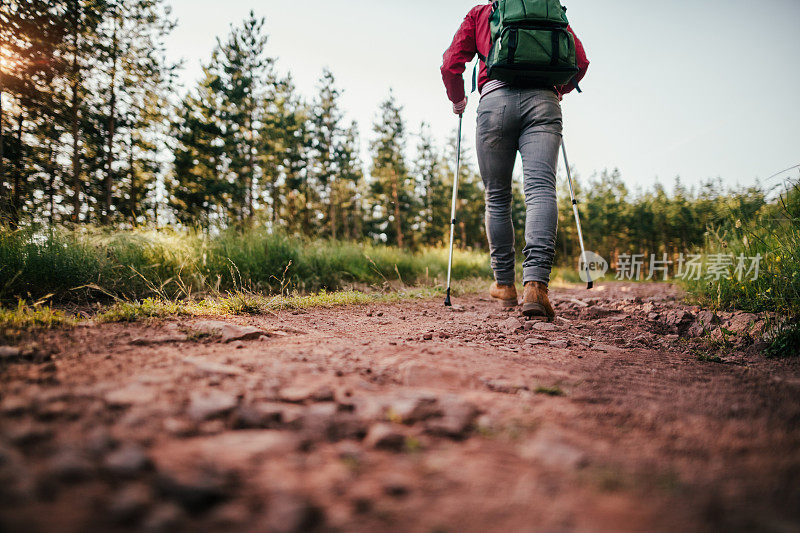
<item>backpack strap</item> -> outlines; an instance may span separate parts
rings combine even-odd
[[[480,66],[481,61],[486,62],[486,57],[478,52],[478,58],[473,69],[472,82],[472,94],[476,91],[478,87],[478,82]]]

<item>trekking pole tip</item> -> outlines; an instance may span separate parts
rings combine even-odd
[[[587,288],[588,290],[592,290],[594,286],[594,282],[589,280]]]
[[[451,289],[449,288],[447,289],[447,293],[444,304],[445,306],[446,307],[452,307],[451,298]]]

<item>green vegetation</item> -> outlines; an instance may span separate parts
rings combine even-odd
[[[703,253],[707,256],[714,254],[731,255],[735,258],[761,256],[761,260],[757,277],[755,270],[748,272],[736,272],[736,259],[731,269],[731,275],[713,279],[689,280],[686,286],[701,303],[721,309],[734,308],[755,313],[766,312],[775,314],[771,335],[772,343],[768,352],[772,357],[800,353],[800,235],[800,187],[796,184],[791,184],[776,202],[764,205],[754,213],[732,211],[730,223],[709,231]]]
[[[76,318],[67,314],[40,303],[30,305],[20,299],[15,307],[9,308],[0,307],[0,340],[16,338],[24,332],[39,329],[44,329],[62,326],[70,326],[76,322]]]
[[[443,281],[447,265],[446,249],[424,248],[414,252],[389,247],[323,240],[314,241],[271,234],[265,231],[227,232],[211,237],[198,233],[163,231],[108,231],[84,229],[78,231],[61,230],[50,232],[0,230],[0,301],[14,301],[18,298],[36,299],[48,296],[53,302],[77,302],[100,298],[139,300],[152,297],[169,300],[223,293],[229,296],[233,312],[245,312],[249,293],[285,294],[289,291],[310,292],[324,290],[332,291],[355,287],[434,285]],[[458,250],[455,256],[454,279],[491,276],[486,254]]]
[[[533,391],[536,393],[554,397],[558,397],[565,396],[565,392],[558,386],[546,387],[548,386],[539,386]]]
[[[351,290],[331,292],[324,291],[310,294],[297,294],[268,296],[239,290],[228,294],[196,300],[172,301],[154,298],[147,298],[141,301],[118,301],[97,316],[100,322],[130,322],[150,318],[166,318],[182,316],[237,315],[264,314],[287,309],[301,309],[315,307],[331,307],[377,303],[390,303],[421,298],[444,297],[444,289],[439,286],[416,288],[385,292],[373,292],[369,293]],[[484,279],[475,279],[458,282],[454,285],[454,292],[456,296],[483,288],[487,285]]]

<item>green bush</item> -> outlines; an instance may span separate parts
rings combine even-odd
[[[793,183],[777,202],[765,206],[754,216],[748,219],[735,217],[730,227],[724,231],[710,231],[704,251],[705,254],[731,254],[735,256],[762,257],[758,279],[753,279],[753,272],[748,276],[731,275],[715,280],[686,281],[688,290],[699,298],[701,302],[722,309],[738,309],[754,313],[771,312],[780,315],[771,354],[775,356],[797,350],[797,320],[800,316],[800,187]]]
[[[388,247],[324,240],[310,240],[269,233],[263,230],[229,231],[213,236],[192,232],[143,230],[117,231],[83,228],[73,231],[62,229],[52,231],[0,229],[0,300],[8,302],[21,298],[32,300],[49,297],[56,301],[84,301],[103,297],[136,300],[152,297],[175,299],[201,293],[242,290],[279,293],[288,289],[304,291],[337,290],[356,283],[378,285],[399,280],[408,285],[443,282],[447,265],[446,249],[427,248],[414,252]],[[486,254],[457,250],[454,263],[454,279],[492,276]]]

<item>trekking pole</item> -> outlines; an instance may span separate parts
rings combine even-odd
[[[451,280],[454,246],[454,242],[456,219],[456,207],[458,191],[458,186],[460,167],[461,145],[463,114],[459,114],[458,138],[457,143],[456,172],[454,176],[452,201],[449,256],[447,278],[447,291],[444,304],[447,308],[452,306],[451,299]]]
[[[575,197],[573,182],[564,141],[562,135],[562,151],[567,174],[571,199],[576,222],[581,251],[581,261],[583,262],[587,277],[588,283],[588,289],[592,289],[594,284],[590,272],[587,260],[579,214],[578,203]]]

